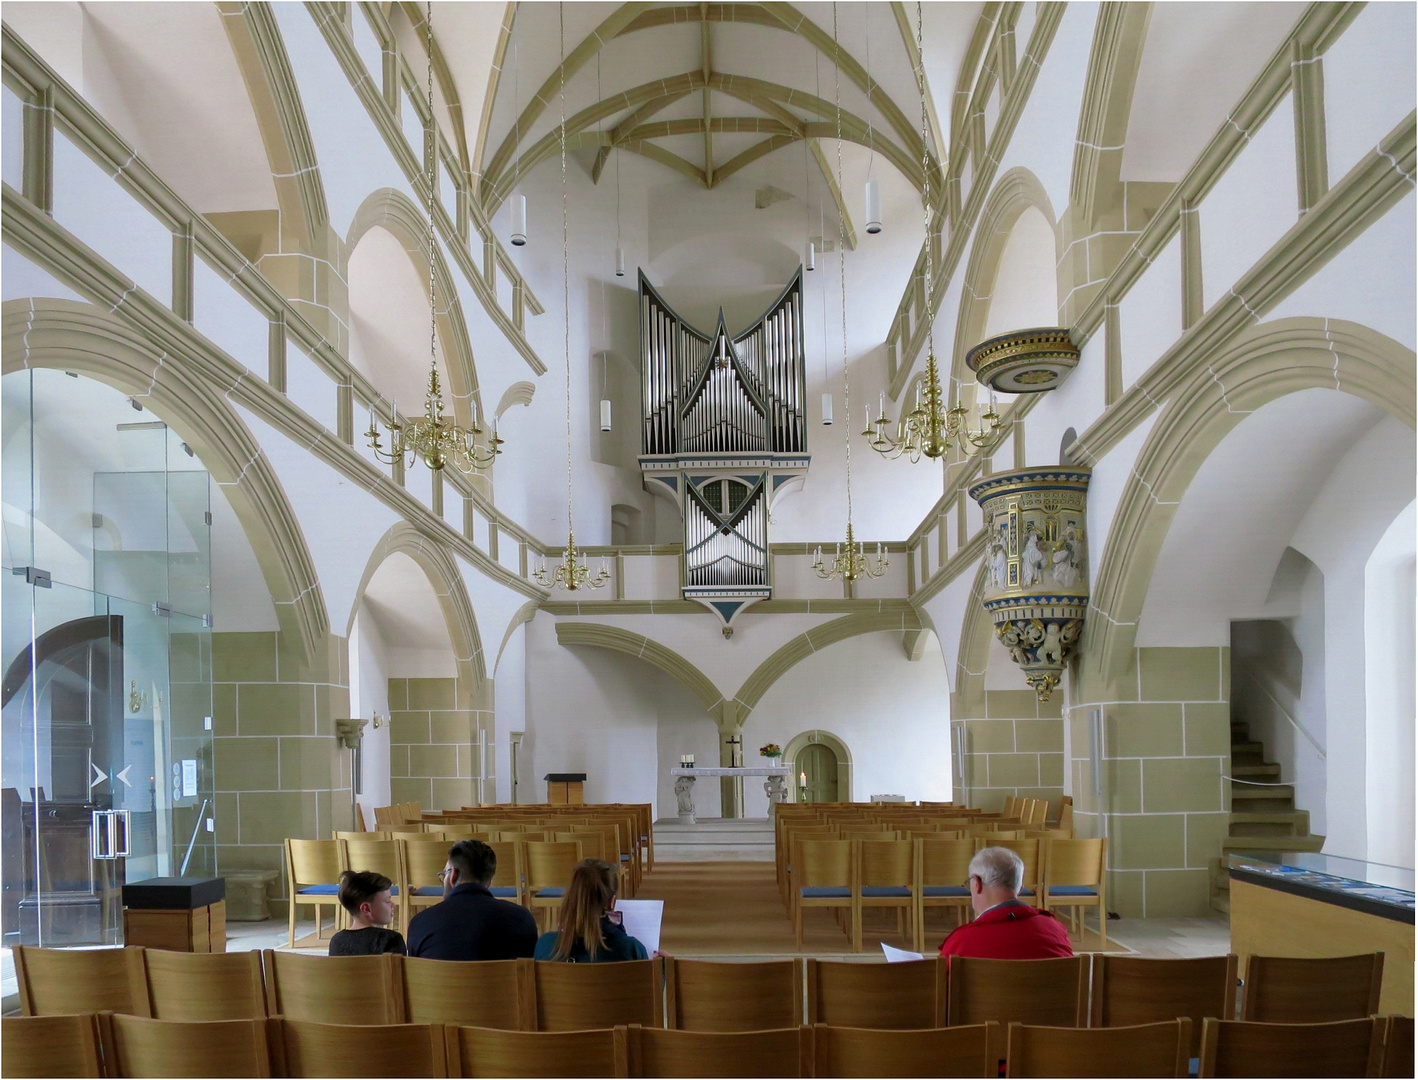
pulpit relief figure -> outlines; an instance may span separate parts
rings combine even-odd
[[[1021,584],[1025,586],[1031,586],[1042,582],[1042,568],[1048,557],[1041,545],[1039,532],[1030,530],[1021,558],[1022,570],[1022,579]]]
[[[1064,588],[1075,588],[1082,574],[1083,551],[1083,543],[1076,526],[1071,524],[1066,527],[1063,536],[1055,547],[1051,556],[1052,572],[1055,581]]]
[[[991,544],[989,559],[989,569],[991,584],[994,588],[1002,590],[1008,587],[1008,559],[1006,550],[1003,544],[997,541]]]

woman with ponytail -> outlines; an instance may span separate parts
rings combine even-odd
[[[616,878],[614,868],[599,859],[587,859],[577,864],[562,903],[558,930],[546,933],[538,940],[534,955],[535,960],[583,963],[609,962],[648,959],[648,952],[640,941],[626,933],[621,924],[621,913],[615,910]]]

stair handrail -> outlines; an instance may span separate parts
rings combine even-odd
[[[1324,750],[1307,730],[1281,703],[1270,691],[1268,687],[1255,675],[1248,671],[1241,672],[1252,680],[1271,701],[1282,714],[1312,747],[1321,759],[1327,761],[1327,756]]]

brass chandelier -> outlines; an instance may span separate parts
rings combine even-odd
[[[987,412],[982,411],[978,428],[971,430],[969,411],[959,403],[947,410],[944,406],[944,397],[934,350],[933,244],[931,220],[931,176],[924,63],[922,6],[917,0],[917,76],[922,118],[923,214],[926,238],[925,296],[928,345],[927,362],[922,384],[918,382],[915,407],[896,425],[886,417],[883,400],[874,421],[867,408],[866,427],[862,433],[873,449],[890,460],[906,456],[913,464],[922,458],[939,459],[957,444],[965,455],[992,440],[1003,426],[995,407],[993,392]]]
[[[567,150],[565,96],[565,63],[560,66],[560,140],[562,215],[564,328],[566,427],[566,461],[568,538],[561,563],[549,569],[543,561],[532,574],[534,579],[545,588],[560,587],[570,592],[584,588],[597,589],[604,587],[611,577],[605,559],[594,577],[574,541],[573,510],[570,339],[568,214],[567,207]],[[561,54],[564,62],[564,7],[558,4]]]
[[[421,459],[430,470],[438,472],[450,465],[466,475],[491,467],[504,441],[497,436],[495,418],[491,426],[491,437],[484,446],[476,441],[484,433],[477,421],[476,403],[473,404],[473,423],[464,427],[445,414],[436,361],[437,323],[436,297],[437,255],[433,213],[434,209],[437,116],[434,111],[431,6],[431,0],[426,7],[427,93],[428,117],[426,157],[427,161],[430,341],[430,366],[424,416],[413,419],[401,419],[396,398],[392,404],[389,423],[383,425],[390,435],[390,446],[386,452],[381,443],[380,423],[371,404],[369,429],[366,433],[369,447],[377,460],[390,465],[401,462],[408,468]]]
[[[851,438],[850,420],[844,425],[846,438],[846,477],[847,519],[845,551],[840,543],[830,564],[825,563],[820,546],[816,549],[813,570],[823,580],[839,578],[849,587],[861,577],[879,578],[887,571],[889,564],[883,553],[882,546],[878,543],[874,563],[868,560],[862,542],[855,540],[852,517]],[[850,418],[850,381],[847,350],[845,272],[845,233],[839,211],[839,279],[841,291],[842,362],[844,385],[844,413]],[[842,134],[839,69],[834,59],[834,96],[836,101],[837,147],[837,189],[842,191]],[[833,31],[834,47],[837,42],[837,6],[833,3]]]

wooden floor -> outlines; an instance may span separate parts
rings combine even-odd
[[[667,954],[686,957],[730,955],[759,956],[798,955],[793,925],[779,896],[773,863],[739,862],[657,863],[655,869],[644,876],[637,898],[665,900],[661,948]],[[803,955],[840,957],[851,953],[850,937],[838,927],[830,910],[808,910],[805,914]],[[880,960],[882,941],[899,948],[914,948],[908,936],[897,933],[895,912],[867,910],[864,915],[862,959]],[[933,953],[954,926],[950,912],[928,912],[926,950]],[[1077,951],[1099,951],[1101,942],[1091,929],[1083,940],[1073,939]],[[1133,951],[1109,940],[1107,952]]]

